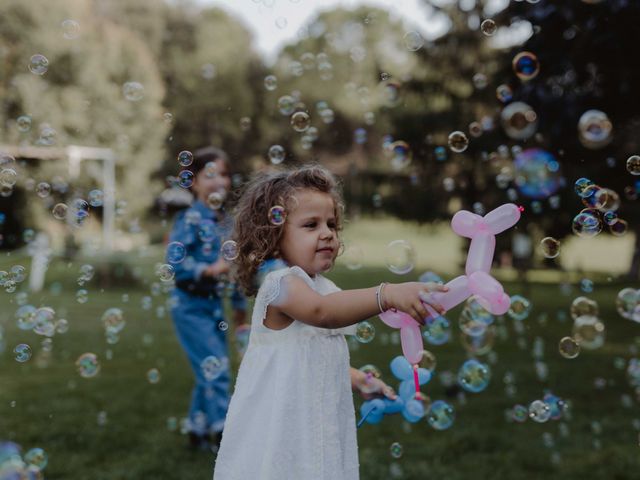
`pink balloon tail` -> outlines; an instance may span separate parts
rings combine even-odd
[[[419,393],[419,380],[418,369],[419,367],[416,363],[415,365],[413,365],[414,381],[416,393],[417,396]]]

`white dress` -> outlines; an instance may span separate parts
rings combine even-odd
[[[295,320],[284,330],[271,330],[263,325],[268,305],[278,297],[281,279],[286,275],[297,275],[319,294],[326,295],[340,290],[334,283],[318,274],[312,279],[300,268],[296,266],[273,271],[267,275],[257,294],[253,312],[249,345],[241,364],[227,415],[221,445],[214,470],[214,480],[358,480],[359,474],[355,416],[349,369],[349,353],[344,334],[355,334],[355,326],[339,329],[320,329]]]

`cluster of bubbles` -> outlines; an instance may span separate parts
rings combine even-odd
[[[126,324],[123,312],[120,308],[115,307],[111,307],[104,312],[101,318],[107,343],[114,344],[119,341],[119,334],[124,328]]]
[[[599,234],[603,230],[603,225],[607,225],[611,233],[616,236],[621,236],[628,232],[628,223],[624,220],[618,217],[617,212],[620,205],[620,198],[616,191],[606,188],[600,187],[587,178],[579,178],[574,185],[575,191],[581,199],[586,208],[576,215],[572,222],[572,229],[574,234],[581,237],[593,237]]]
[[[556,421],[561,419],[567,412],[568,405],[565,401],[552,393],[549,392],[544,395],[542,399],[537,399],[531,402],[528,407],[520,404],[515,405],[511,410],[511,419],[518,423],[523,423],[529,418],[537,423],[545,423],[550,420]]]
[[[4,288],[5,292],[10,293],[15,292],[19,284],[23,282],[26,278],[26,268],[21,265],[15,265],[10,268],[10,271],[0,270],[0,287]]]
[[[31,448],[21,455],[22,448],[17,444],[7,441],[0,441],[0,479],[5,480],[31,479],[36,480],[44,478],[43,471],[48,464],[48,454],[41,448]]]
[[[50,307],[46,306],[38,308],[29,304],[22,304],[16,311],[15,316],[17,325],[20,330],[28,331],[32,331],[38,335],[49,337],[53,337],[56,333],[63,334],[67,332],[69,324],[67,320],[62,318],[58,318],[54,309]]]
[[[579,355],[582,348],[589,350],[599,349],[604,343],[605,337],[605,325],[599,318],[599,308],[597,302],[584,296],[579,296],[573,300],[570,309],[570,313],[574,322],[572,330],[572,335],[563,337],[560,341],[558,347],[561,356],[568,359],[574,359]]]

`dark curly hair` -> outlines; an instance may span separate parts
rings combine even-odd
[[[238,282],[247,295],[251,296],[258,292],[255,277],[261,263],[276,256],[286,221],[280,225],[273,224],[269,218],[270,209],[278,205],[284,207],[285,212],[295,208],[295,192],[301,189],[311,189],[331,195],[334,201],[335,209],[336,227],[339,232],[342,228],[343,208],[341,189],[335,177],[325,167],[318,165],[307,165],[290,170],[259,174],[250,181],[239,200],[234,213],[235,220],[233,238],[237,245],[238,256],[235,260],[235,276]]]

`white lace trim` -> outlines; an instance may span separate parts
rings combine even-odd
[[[294,266],[289,268],[285,268],[271,272],[266,276],[257,294],[255,303],[253,308],[252,319],[252,324],[264,325],[264,321],[268,307],[273,301],[277,299],[280,294],[280,286],[281,280],[285,275],[293,274],[303,279],[308,284],[310,288],[314,289],[314,282],[304,270],[297,266]]]

